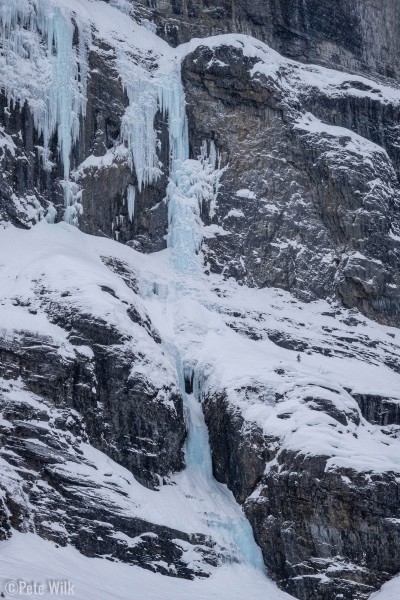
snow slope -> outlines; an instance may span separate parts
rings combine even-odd
[[[0,242],[0,254],[3,258],[0,272],[2,336],[16,336],[20,330],[38,331],[54,339],[63,353],[73,351],[64,331],[50,322],[35,291],[45,283],[54,298],[62,299],[78,309],[88,310],[119,328],[132,327],[125,318],[120,299],[142,305],[163,338],[161,363],[174,368],[177,350],[183,364],[195,369],[197,380],[203,380],[202,392],[226,389],[246,420],[281,438],[282,446],[308,453],[328,454],[331,466],[346,466],[367,473],[389,470],[400,472],[399,443],[396,436],[383,435],[380,428],[364,421],[349,423],[347,427],[337,426],[327,414],[311,411],[301,400],[310,387],[336,390],[332,397],[339,410],[359,414],[359,408],[346,390],[350,387],[361,394],[379,392],[400,401],[400,376],[382,364],[388,353],[398,352],[399,334],[395,329],[382,327],[357,315],[351,326],[345,324],[347,311],[334,310],[325,301],[305,305],[278,290],[248,290],[231,281],[224,282],[217,277],[192,276],[174,272],[170,262],[170,250],[146,256],[110,240],[87,236],[67,224],[49,225],[45,221],[27,232],[10,227],[3,231]],[[86,467],[86,474],[103,485],[110,470],[114,473],[114,480],[129,495],[124,502],[109,488],[106,492],[107,501],[134,515],[189,532],[204,532],[222,544],[227,536],[214,527],[210,515],[225,512],[233,524],[238,514],[231,493],[227,493],[222,507],[220,491],[210,495],[210,484],[190,475],[190,470],[173,476],[169,485],[162,486],[160,492],[153,492],[139,485],[129,473],[96,451],[81,445],[96,470]],[[297,358],[299,352],[278,347],[267,338],[266,331],[271,327],[310,342],[310,350],[301,353],[301,364]],[[312,348],[329,344],[332,349],[332,339],[323,328],[335,325],[337,338],[352,336],[357,354],[350,359],[337,342],[336,356],[327,357]],[[107,256],[123,261],[139,281],[139,298],[134,294],[118,276],[107,268],[101,258]],[[104,564],[109,578],[124,577],[127,581],[133,572],[148,587],[147,598],[151,598],[151,586],[159,579],[129,567]],[[250,586],[245,597],[257,597],[260,587],[252,588],[254,577],[258,586],[271,584],[253,571],[244,569],[239,577],[243,585]],[[209,592],[211,583],[165,582],[165,589],[173,593],[193,584],[193,599]],[[250,381],[256,381],[265,393],[245,398],[235,391]],[[14,546],[14,541],[2,543],[2,556],[12,565]],[[71,550],[56,550],[46,545],[46,552],[55,552],[76,562],[78,554]],[[271,394],[274,389],[286,393],[286,402],[276,405]],[[246,329],[258,330],[262,339],[255,341],[246,337]],[[98,292],[100,284],[112,289],[116,297]],[[224,586],[223,573],[231,575],[232,571],[225,567],[215,581]],[[365,336],[376,342],[374,349],[362,347]],[[15,564],[12,573],[20,577],[27,576]],[[277,419],[281,412],[292,413],[291,419]],[[288,375],[283,381],[276,371],[283,368]],[[15,544],[22,545],[25,538],[19,536]],[[76,469],[72,463],[63,468]]]
[[[123,590],[128,589],[131,598],[130,582],[139,583],[140,598],[157,597],[161,585],[163,597],[167,598],[187,594],[192,598],[202,598],[208,595],[255,598],[267,592],[273,598],[290,597],[278,590],[264,575],[260,551],[255,545],[251,529],[241,510],[226,487],[213,480],[207,433],[199,403],[192,395],[186,395],[189,435],[186,453],[187,470],[173,476],[157,493],[138,484],[130,473],[87,444],[80,442],[80,450],[85,462],[78,467],[72,451],[70,460],[58,468],[64,473],[83,482],[93,481],[98,489],[91,501],[104,502],[123,513],[192,533],[203,533],[214,539],[222,549],[223,562],[229,563],[217,569],[209,569],[211,579],[189,583],[174,579],[170,581],[135,568],[85,559],[71,548],[58,550],[30,535],[17,535],[1,545],[7,578],[35,579],[68,577],[77,582],[77,598],[95,598],[103,588],[108,595],[113,586],[119,585],[114,597],[125,598]],[[28,232],[10,227],[4,231],[0,243],[4,254],[9,252],[10,259],[1,269],[1,287],[4,292],[0,314],[2,337],[13,339],[25,330],[44,335],[56,345],[63,356],[68,357],[74,350],[61,329],[51,323],[43,312],[40,299],[35,292],[44,282],[53,297],[65,298],[77,310],[85,310],[119,328],[128,327],[120,301],[132,301],[133,292],[102,262],[105,256],[124,259],[139,279],[143,306],[155,304],[152,312],[159,314],[182,309],[177,300],[182,289],[176,273],[169,265],[170,251],[146,257],[116,243],[86,236],[73,227],[64,224],[49,225],[44,221]],[[179,360],[178,328],[190,324],[171,315],[165,321],[167,327],[162,352],[172,361]],[[40,407],[40,400],[15,383],[7,389],[7,381],[2,381],[2,391],[9,394],[9,402],[28,401]],[[155,282],[167,292],[148,299],[149,285],[153,291]],[[9,487],[8,477],[13,477],[8,465],[4,462],[2,484]],[[161,387],[165,359],[161,358],[156,377]],[[184,546],[189,565],[200,560]],[[100,295],[97,289],[104,284],[116,294]],[[184,311],[190,310],[191,299],[183,296]],[[94,571],[93,582],[87,581],[87,568]],[[79,351],[90,357],[90,350],[80,346]],[[145,336],[139,336],[135,343],[146,342]],[[142,346],[143,354],[153,351]],[[26,551],[26,566],[21,558]],[[31,553],[39,560],[32,562]],[[164,289],[166,273],[169,281]],[[57,528],[57,516],[52,526]]]
[[[132,327],[119,300],[133,301],[149,314],[164,343],[158,362],[164,365],[156,377],[162,377],[163,369],[174,369],[177,349],[182,363],[196,368],[197,378],[204,378],[202,391],[226,389],[247,419],[283,438],[285,446],[312,453],[323,452],[330,456],[331,465],[347,465],[362,471],[400,470],[398,439],[381,434],[381,429],[362,420],[360,424],[349,423],[347,430],[358,434],[343,437],[341,427],[333,427],[330,417],[309,410],[300,400],[311,387],[335,390],[332,396],[338,408],[359,415],[359,408],[347,390],[360,394],[379,394],[400,402],[400,375],[384,364],[387,357],[398,354],[400,335],[396,329],[382,326],[322,301],[304,305],[283,291],[248,289],[215,276],[189,276],[174,271],[169,261],[170,250],[146,256],[110,240],[87,236],[67,224],[52,225],[42,222],[28,232],[10,227],[3,231],[0,242],[2,261],[0,279],[3,295],[0,312],[2,335],[14,336],[20,330],[27,329],[45,334],[55,339],[64,353],[73,351],[64,331],[49,321],[40,305],[41,299],[35,293],[39,281],[45,282],[54,297],[77,308],[86,310],[119,328]],[[138,279],[140,298],[136,297],[121,279],[103,264],[104,255],[124,262]],[[308,342],[310,348],[300,352],[279,347],[267,337],[271,330],[279,330],[285,335]],[[245,399],[235,392],[247,381],[258,381],[266,396]],[[272,391],[286,394],[285,404],[275,404]],[[112,289],[117,297],[98,293],[100,284]],[[142,334],[136,342],[143,344],[143,353],[151,351],[145,338]],[[276,419],[278,414],[292,411],[291,419]],[[27,304],[39,312],[33,316],[24,308]],[[260,339],[250,339],[247,332],[257,332]],[[333,356],[325,356],[323,348],[333,349]],[[276,370],[281,368],[287,373],[283,379]],[[351,325],[345,324],[350,315],[354,319]],[[375,342],[366,348],[365,339]],[[342,338],[350,340],[344,348]],[[177,526],[176,521],[169,521],[170,526]],[[309,426],[313,431],[313,437],[308,432]]]
[[[396,577],[384,585],[381,590],[377,592],[371,596],[371,600],[397,600],[400,595],[400,578]]]
[[[190,581],[165,577],[133,566],[129,566],[98,559],[88,559],[73,548],[60,548],[31,534],[26,535],[15,533],[12,539],[1,544],[0,563],[0,590],[4,590],[6,597],[10,597],[7,591],[10,581],[36,582],[44,585],[46,592],[37,596],[49,600],[55,596],[48,589],[49,581],[68,580],[74,587],[73,597],[77,600],[147,600],[208,600],[214,598],[220,600],[257,600],[264,598],[271,600],[288,600],[292,597],[279,590],[260,573],[248,567],[237,565],[221,567],[209,578]],[[20,600],[27,597],[26,593],[18,593],[11,596]]]
[[[254,423],[282,439],[282,446],[307,453],[328,454],[330,466],[347,466],[367,474],[389,470],[400,472],[399,443],[396,436],[383,435],[380,428],[364,421],[349,423],[347,427],[337,426],[328,415],[310,410],[301,400],[311,387],[336,390],[331,395],[339,410],[359,414],[358,406],[346,390],[350,387],[359,393],[379,393],[400,401],[400,377],[382,363],[389,352],[397,352],[400,339],[396,329],[382,327],[357,315],[350,327],[346,322],[347,311],[334,310],[325,302],[303,304],[279,290],[250,290],[214,277],[185,275],[172,269],[169,250],[146,256],[110,240],[87,236],[67,224],[49,225],[44,221],[27,232],[10,227],[3,231],[0,242],[0,254],[3,258],[0,272],[2,336],[15,336],[23,330],[36,331],[51,337],[63,353],[73,352],[64,331],[51,323],[36,292],[44,282],[51,291],[52,296],[104,319],[119,328],[133,327],[126,319],[119,300],[133,301],[150,315],[163,340],[160,364],[176,366],[177,350],[181,363],[196,372],[194,386],[202,384],[200,395],[211,390],[227,390],[248,423]],[[96,469],[85,468],[85,474],[104,486],[111,468],[114,482],[129,495],[125,501],[110,488],[103,488],[107,501],[134,515],[174,528],[206,533],[222,544],[227,542],[226,531],[219,531],[210,515],[225,514],[231,526],[240,515],[230,492],[216,489],[210,493],[210,475],[196,474],[196,462],[210,461],[195,450],[188,470],[176,475],[156,493],[139,485],[129,473],[98,452],[83,444],[82,449]],[[352,336],[357,354],[351,359],[338,344],[334,357],[323,356],[317,348],[333,342],[323,329],[334,324],[338,338]],[[268,339],[266,332],[270,327],[309,341],[311,350],[299,352],[278,347]],[[139,298],[134,294],[119,277],[105,266],[102,257],[112,257],[123,262],[139,280]],[[264,393],[244,398],[237,390],[250,381],[258,383]],[[240,578],[256,596],[258,588],[253,591],[249,582],[255,577],[259,585],[270,585],[253,571],[244,569]],[[2,555],[12,563],[13,542],[2,543]],[[286,402],[276,404],[271,393],[276,390],[285,393]],[[194,583],[195,593],[208,593],[208,583]],[[255,341],[246,336],[246,330],[258,330],[261,338]],[[110,288],[116,296],[97,293],[101,284]],[[373,349],[362,347],[365,336],[376,342]],[[129,575],[130,567],[109,566],[110,574],[113,568]],[[188,583],[171,583],[165,585],[185,589]],[[157,581],[158,577],[142,574],[146,582]],[[291,413],[291,419],[276,418],[281,412]],[[287,372],[284,380],[276,373],[279,368]],[[71,557],[77,557],[74,550],[61,550]],[[16,575],[25,577],[16,564]],[[63,468],[75,470],[73,462]],[[48,546],[47,552],[55,552],[54,547]],[[26,538],[18,537],[18,545]],[[231,572],[224,566],[223,573]]]

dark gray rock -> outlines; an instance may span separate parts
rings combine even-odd
[[[0,391],[0,409],[2,420],[0,427],[0,454],[2,461],[0,520],[0,537],[5,540],[11,533],[11,527],[23,532],[31,531],[62,546],[72,544],[83,554],[90,557],[106,557],[110,560],[118,560],[170,576],[190,579],[196,576],[209,576],[203,565],[216,565],[219,561],[217,550],[206,536],[188,534],[135,517],[132,510],[132,500],[128,498],[129,483],[111,472],[102,475],[82,450],[82,442],[89,441],[85,421],[76,411],[67,407],[56,409],[51,402],[22,389],[20,384],[2,380],[6,387]],[[185,552],[190,548],[199,560],[185,560]],[[18,392],[17,398],[12,398],[13,388]]]
[[[128,343],[131,339],[128,333],[124,336],[109,324],[88,314],[82,314],[74,308],[52,301],[47,307],[50,317],[59,325],[67,330],[69,339],[75,349],[75,356],[64,358],[51,338],[42,338],[26,332],[17,340],[1,339],[0,344],[0,376],[10,380],[21,378],[28,390],[51,402],[57,407],[70,407],[78,411],[83,418],[90,443],[127,468],[145,485],[151,487],[157,486],[162,478],[183,468],[183,446],[186,435],[181,396],[174,381],[161,388],[151,380],[150,369],[146,377],[140,368],[135,377],[135,364],[151,364],[152,358],[136,354]],[[138,313],[128,306],[128,310],[138,324],[147,332],[155,345],[160,343],[159,335],[149,326],[148,319],[141,320]]]
[[[265,42],[281,53],[296,60],[322,64],[349,71],[375,72],[388,77],[399,77],[399,42],[395,25],[400,19],[400,8],[396,0],[389,0],[378,6],[371,0],[339,0],[334,3],[316,0],[210,0],[172,0],[166,1],[156,0],[149,9],[147,0],[132,2],[134,13],[140,18],[153,19],[157,26],[157,33],[174,45],[198,37],[235,32],[248,34]]]
[[[356,307],[365,315],[391,325],[399,324],[399,243],[392,233],[399,228],[398,177],[398,153],[391,135],[378,134],[385,129],[383,121],[395,128],[397,108],[383,102],[379,109],[371,102],[370,110],[365,110],[365,99],[350,95],[342,114],[340,102],[305,87],[296,95],[287,92],[286,74],[283,69],[276,79],[249,74],[257,59],[243,57],[241,50],[223,45],[212,50],[202,45],[185,59],[182,72],[187,96],[192,154],[197,155],[204,140],[214,140],[225,168],[220,181],[217,209],[212,213],[205,207],[203,217],[206,224],[213,223],[222,227],[226,232],[204,240],[206,259],[212,271],[237,279],[250,286],[274,286],[289,290],[303,300],[338,297],[348,308]],[[325,126],[299,110],[299,103],[324,118]],[[354,137],[351,130],[334,128],[339,124],[350,128],[350,113],[354,130],[366,137]]]
[[[398,400],[370,394],[361,394],[353,393],[352,396],[357,402],[364,418],[369,422],[373,424],[386,426],[389,425],[400,425],[400,404]]]
[[[262,550],[268,573],[281,587],[301,600],[343,598],[351,600],[368,598],[373,591],[397,573],[400,567],[399,558],[400,538],[398,498],[400,493],[398,474],[391,472],[379,474],[358,473],[351,469],[327,468],[327,457],[282,449],[282,441],[264,434],[251,423],[246,423],[224,393],[214,395],[206,394],[203,405],[206,421],[209,428],[215,477],[227,485],[242,504],[253,527],[255,537]],[[314,403],[313,410],[323,410],[339,423],[346,425],[349,419],[358,423],[358,413],[338,412],[326,398],[309,398],[304,401]],[[282,414],[281,419],[292,416]],[[245,395],[245,389],[237,391]]]
[[[167,230],[167,213],[164,201],[169,163],[169,148],[167,124],[160,113],[156,116],[155,127],[159,132],[161,142],[159,153],[160,162],[163,166],[163,175],[153,184],[138,192],[136,173],[128,165],[126,149],[121,144],[121,124],[123,115],[129,103],[118,74],[115,64],[116,57],[113,49],[101,43],[89,56],[90,76],[88,86],[88,99],[86,119],[82,122],[83,135],[75,149],[76,180],[83,191],[81,199],[83,210],[79,225],[82,230],[93,235],[104,235],[125,243],[135,239],[135,247],[141,251],[148,252],[160,250],[166,246],[165,237]],[[136,188],[135,213],[130,221],[127,204],[127,192],[129,184]],[[101,162],[101,157],[105,156],[113,156],[110,162]],[[116,156],[112,154],[117,148],[120,152]],[[90,156],[99,159],[100,161],[90,160]]]

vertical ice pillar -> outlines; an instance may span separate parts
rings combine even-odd
[[[175,269],[180,273],[193,276],[200,272],[201,265],[199,253],[202,239],[200,213],[200,199],[198,195],[199,189],[197,185],[200,172],[198,161],[187,161],[176,160],[167,191],[169,228],[168,229],[168,245],[171,249],[172,262]]]
[[[129,185],[127,191],[127,206],[128,214],[130,222],[134,221],[133,220],[135,207],[135,198],[136,194],[135,187],[131,185]]]
[[[174,267],[177,271],[190,275],[196,275],[200,270],[201,265],[199,254],[201,243],[201,229],[199,188],[197,182],[199,171],[196,161],[189,161],[189,146],[188,127],[185,104],[185,96],[179,70],[168,85],[161,85],[159,89],[159,101],[162,111],[168,114],[169,138],[171,161],[170,182],[167,189],[168,215],[169,224],[167,241],[170,248]]]
[[[170,180],[167,191],[169,228],[168,233],[168,246],[171,247],[174,266],[181,272],[193,274],[199,271],[199,260],[198,253],[200,248],[199,233],[199,202],[198,195],[194,190],[198,169],[193,168],[195,161],[188,161],[189,153],[188,129],[185,105],[185,97],[179,69],[177,64],[169,73],[156,73],[152,75],[140,68],[130,72],[130,81],[124,80],[129,100],[129,106],[124,116],[122,126],[122,135],[128,146],[130,166],[135,169],[139,192],[145,186],[151,184],[162,174],[157,153],[158,145],[157,133],[155,129],[155,119],[158,111],[168,120],[168,130],[170,154],[169,176]],[[120,71],[124,73],[124,63],[120,57]]]

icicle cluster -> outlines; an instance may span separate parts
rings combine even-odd
[[[63,166],[65,182],[69,182],[71,150],[79,135],[80,118],[85,115],[88,62],[87,61],[87,50],[90,40],[90,29],[84,25],[77,27],[79,42],[74,46],[74,34],[75,28],[71,14],[65,12],[51,0],[0,0],[0,85],[6,94],[9,106],[19,103],[20,107],[27,103],[33,116],[34,126],[43,140],[43,147],[39,148],[45,169],[50,169],[52,165],[49,147],[53,135],[57,134],[59,152]],[[70,186],[67,185],[66,203],[72,201]],[[74,211],[68,210],[70,217]]]
[[[185,98],[179,71],[173,72],[166,75],[157,73],[153,76],[139,67],[126,70],[126,56],[119,59],[119,68],[129,100],[129,105],[123,118],[122,127],[122,136],[128,145],[130,166],[136,173],[139,191],[156,180],[161,174],[159,160],[157,155],[158,143],[157,133],[154,126],[156,114],[159,110],[168,121],[169,129],[169,140],[172,164],[177,160],[184,160],[188,155],[188,140],[187,123],[185,109]]]
[[[185,97],[178,64],[168,73],[160,73],[157,69],[152,74],[129,61],[125,55],[119,55],[119,70],[129,98],[129,106],[124,116],[122,126],[122,135],[128,146],[130,166],[136,173],[139,192],[158,178],[161,173],[157,151],[159,142],[155,125],[155,120],[158,110],[168,122],[170,155],[170,180],[167,190],[168,212],[169,218],[168,245],[172,250],[172,258],[174,266],[178,271],[194,275],[201,271],[201,260],[200,251],[202,239],[202,224],[200,215],[203,202],[208,201],[211,211],[215,209],[215,203],[218,192],[219,178],[222,173],[214,143],[204,143],[198,160],[189,160],[188,126],[185,105]],[[131,220],[133,215],[134,196],[129,195],[133,193],[128,187],[128,212]]]
[[[81,192],[76,184],[70,180],[71,151],[79,136],[80,119],[86,115],[88,60],[87,51],[91,41],[90,26],[59,5],[55,0],[0,0],[0,85],[4,89],[10,106],[18,103],[20,107],[27,103],[33,116],[34,125],[43,141],[43,146],[39,148],[45,169],[53,167],[50,149],[52,137],[56,134],[64,173],[63,188],[66,208],[64,219],[75,224],[82,209],[80,202]],[[117,67],[129,99],[129,105],[123,118],[121,131],[128,148],[129,165],[136,171],[138,192],[158,178],[161,172],[158,156],[159,140],[155,126],[156,115],[159,111],[168,123],[170,155],[170,182],[167,193],[169,204],[169,245],[175,249],[174,255],[179,257],[180,268],[193,271],[201,243],[200,226],[200,203],[216,192],[211,181],[216,159],[210,146],[209,158],[203,153],[199,161],[189,161],[188,130],[183,86],[181,81],[179,61],[175,59],[156,67],[154,63],[144,64],[150,59],[136,58],[122,47],[116,46]],[[134,215],[135,188],[130,187],[127,192],[128,215],[131,221]],[[113,0],[112,5],[129,14],[130,6],[123,0]]]
[[[200,217],[203,206],[206,201],[211,208],[215,205],[218,192],[220,178],[223,172],[220,166],[214,143],[212,141],[209,146],[204,142],[198,160],[176,160],[174,164],[169,185],[167,190],[169,223],[168,236],[168,245],[172,250],[172,258],[175,269],[186,274],[196,275],[201,270],[201,259],[200,252],[203,234],[203,225]]]

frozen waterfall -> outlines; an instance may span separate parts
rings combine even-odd
[[[198,255],[201,243],[200,218],[201,189],[196,185],[201,171],[201,164],[197,161],[189,161],[188,132],[185,105],[185,98],[178,65],[166,73],[156,73],[151,77],[146,70],[132,66],[126,71],[126,63],[121,62],[120,71],[126,74],[123,78],[129,101],[129,106],[124,116],[122,126],[122,135],[128,146],[130,166],[135,170],[139,192],[146,186],[154,182],[161,174],[161,170],[157,151],[159,142],[154,124],[158,111],[168,120],[170,159],[170,181],[167,191],[168,213],[169,222],[168,245],[171,249],[175,266],[179,269],[193,274],[199,270],[200,263]]]
[[[201,214],[204,205],[208,204],[211,214],[217,200],[219,180],[221,173],[214,144],[210,141],[204,143],[197,159],[189,159],[189,143],[184,91],[181,79],[179,59],[171,53],[158,64],[152,52],[134,52],[118,42],[115,47],[115,63],[130,102],[122,119],[121,134],[127,147],[129,165],[136,172],[137,186],[128,185],[126,200],[129,219],[134,220],[136,195],[160,177],[162,166],[159,161],[159,138],[154,123],[159,112],[168,123],[168,139],[170,155],[169,180],[166,196],[168,207],[168,248],[177,282],[171,296],[159,296],[158,303],[173,302],[178,313],[182,302],[189,298],[195,281],[203,277],[201,246],[203,233]],[[88,66],[88,50],[92,41],[91,25],[68,7],[68,1],[61,5],[49,0],[0,0],[0,32],[1,38],[0,75],[9,105],[28,106],[41,144],[39,151],[44,169],[51,170],[56,162],[51,150],[56,135],[59,155],[63,168],[63,182],[66,221],[76,223],[81,208],[80,199],[82,191],[71,175],[71,154],[80,132],[80,124],[86,113]],[[185,471],[175,477],[185,492],[185,502],[190,503],[204,528],[217,543],[223,560],[242,562],[263,570],[262,554],[255,542],[250,524],[228,488],[214,480],[208,433],[201,405],[201,387],[195,364],[189,368],[190,385],[185,385],[185,366],[190,355],[186,342],[193,333],[190,322],[182,323],[176,314],[170,348],[176,362],[182,395],[185,403],[188,429]]]
[[[194,283],[193,277],[202,278],[201,248],[202,228],[200,213],[203,202],[215,203],[221,174],[214,143],[204,144],[197,160],[189,159],[188,130],[185,111],[185,100],[179,70],[171,80],[161,80],[161,85],[166,86],[162,93],[158,87],[159,106],[168,115],[171,156],[170,177],[167,193],[169,223],[168,240],[173,267],[176,273],[176,284],[172,298],[174,318],[174,337],[169,347],[174,356],[186,412],[188,432],[185,451],[186,469],[177,479],[187,498],[192,499],[194,512],[198,513],[221,549],[222,560],[241,562],[252,566],[258,570],[265,571],[261,550],[255,542],[252,529],[242,509],[226,486],[214,480],[208,432],[201,405],[201,378],[190,360],[190,350],[206,331],[202,332],[202,324],[194,324],[184,316],[185,310],[180,310],[190,298]],[[168,302],[168,297],[162,296],[160,302]],[[189,354],[189,360],[182,359]],[[143,166],[143,154],[140,159]],[[148,170],[149,175],[155,171]]]
[[[192,489],[198,498],[209,504],[205,517],[217,541],[228,550],[226,560],[241,562],[252,566],[258,570],[264,571],[264,565],[261,551],[255,542],[252,529],[240,506],[236,502],[232,494],[226,487],[215,480],[212,473],[212,464],[207,427],[204,420],[201,404],[193,394],[189,395],[185,394],[185,403],[188,414],[188,423],[189,429],[186,450],[187,475],[191,482]]]
[[[85,116],[87,77],[88,68],[87,59],[87,50],[91,37],[90,29],[82,23],[78,28],[78,43],[74,44],[75,27],[71,14],[49,0],[0,0],[0,29],[2,52],[0,56],[0,76],[10,106],[18,103],[21,108],[27,103],[33,117],[34,126],[42,140],[42,146],[39,150],[44,168],[48,170],[53,166],[50,145],[52,137],[57,134],[58,148],[64,171],[64,189],[68,220],[73,223],[77,214],[73,207],[78,202],[78,194],[69,181],[71,150],[79,135],[80,119]]]

